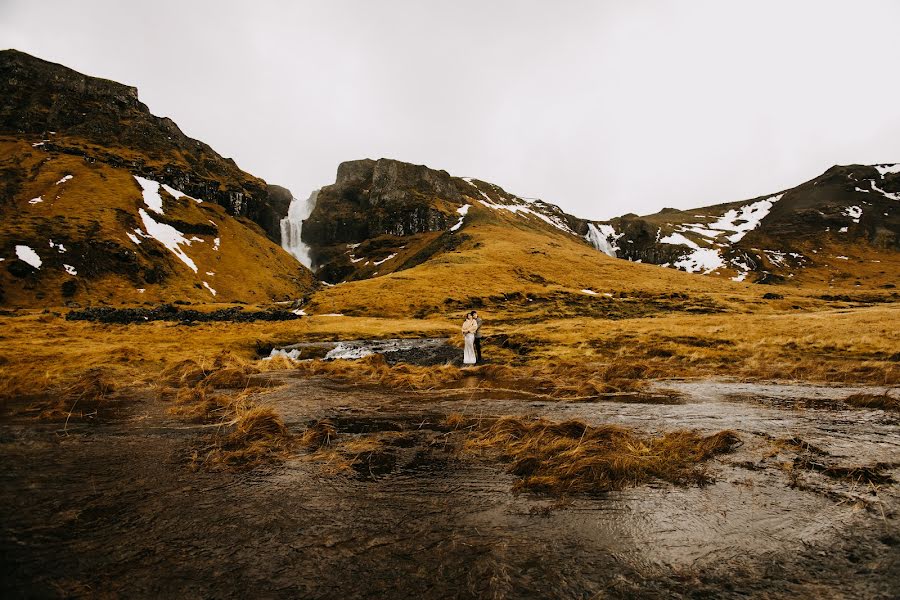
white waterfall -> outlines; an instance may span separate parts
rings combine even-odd
[[[588,232],[585,238],[598,250],[612,257],[616,257],[618,248],[616,242],[624,234],[616,234],[615,229],[610,225],[602,224],[598,226],[593,223],[588,223]]]
[[[310,248],[300,240],[303,221],[309,217],[315,205],[319,190],[314,190],[307,200],[302,200],[292,197],[287,216],[280,221],[282,247],[304,265],[311,268]]]

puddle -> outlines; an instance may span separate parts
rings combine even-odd
[[[285,356],[295,359],[353,360],[380,353],[390,365],[400,362],[424,366],[429,366],[449,363],[454,364],[462,364],[462,351],[448,344],[449,338],[398,338],[394,339],[304,342],[271,349],[268,357]]]

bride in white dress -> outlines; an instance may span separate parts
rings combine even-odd
[[[462,326],[462,332],[464,336],[464,352],[463,363],[467,365],[474,365],[476,362],[476,356],[474,344],[475,340],[475,333],[478,328],[477,322],[472,313],[467,313],[466,318]]]

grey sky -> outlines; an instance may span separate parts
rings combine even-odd
[[[548,200],[579,216],[600,219],[628,212],[649,213],[666,206],[688,207],[749,198],[796,185],[834,164],[900,162],[900,35],[900,1],[674,1],[387,1],[109,2],[0,0],[0,48],[12,47],[90,74],[137,86],[142,99],[156,115],[171,116],[187,134],[203,140],[248,171],[302,195],[332,181],[339,161],[386,156],[491,181],[514,193]]]

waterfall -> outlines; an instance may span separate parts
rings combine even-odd
[[[585,238],[598,250],[612,257],[617,257],[618,246],[616,242],[624,234],[616,234],[615,229],[610,225],[602,224],[597,226],[593,223],[588,223],[588,232]]]
[[[315,205],[319,190],[314,190],[307,200],[302,200],[292,197],[287,216],[280,221],[282,247],[304,265],[311,268],[310,248],[301,239],[302,222],[309,217]]]

